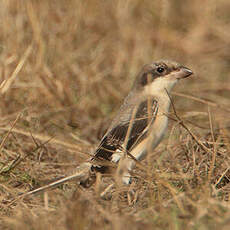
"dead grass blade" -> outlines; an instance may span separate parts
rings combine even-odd
[[[226,108],[226,106],[223,106],[217,103],[208,101],[207,99],[203,99],[193,96],[182,93],[174,92],[171,93],[174,95],[179,96],[193,100],[204,104],[208,105],[212,107],[216,107],[226,111],[230,112],[230,109]]]
[[[172,99],[170,95],[167,90],[166,91],[171,102],[174,114],[176,118],[176,119],[173,118],[166,114],[166,116],[167,116],[172,120],[177,121],[189,134],[196,143],[203,149],[208,152],[211,152],[211,150],[204,145],[191,131],[185,124],[181,118],[179,117],[177,113]]]
[[[4,137],[0,145],[0,154],[1,156],[2,149],[7,139],[15,126],[18,121],[21,117],[22,114],[20,114],[22,113],[18,114],[15,120],[5,136]]]
[[[90,154],[83,152],[82,152],[80,147],[74,144],[71,144],[67,142],[56,139],[53,139],[55,138],[50,136],[38,134],[33,134],[33,137],[41,141],[46,141],[46,140],[51,138],[52,139],[52,143],[55,144],[61,145],[65,147],[70,149],[75,150],[79,153],[89,156],[90,156]],[[13,131],[11,127],[0,127],[0,130],[6,131],[10,131],[19,134],[23,135],[28,137],[31,136],[31,133],[23,130],[17,129],[13,129]]]
[[[30,55],[32,51],[33,45],[29,45],[24,54],[20,60],[18,64],[13,72],[9,78],[6,81],[5,80],[3,85],[1,85],[0,90],[1,90],[1,94],[5,94],[9,89],[15,80],[19,73],[23,67],[26,61]]]

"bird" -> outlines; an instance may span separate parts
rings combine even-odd
[[[171,101],[169,95],[171,91],[178,81],[193,74],[192,70],[174,61],[162,60],[144,65],[140,72],[139,72],[129,93],[125,98],[121,106],[95,151],[93,155],[87,164],[90,168],[90,174],[95,176],[98,173],[108,173],[113,165],[118,163],[122,160],[122,169],[120,174],[121,180],[125,185],[129,185],[132,181],[131,172],[135,166],[135,162],[143,160],[149,150],[154,150],[160,142],[166,132],[168,124],[168,117]],[[86,187],[93,182],[88,179],[82,179],[80,184]]]
[[[144,159],[147,153],[155,149],[162,139],[166,131],[168,124],[168,117],[169,109],[171,104],[170,93],[173,88],[180,79],[186,78],[193,74],[192,70],[176,62],[165,60],[160,60],[143,66],[141,70],[138,74],[131,89],[110,125],[91,158],[77,167],[71,175],[63,177],[47,185],[38,188],[21,195],[18,198],[37,193],[64,183],[70,180],[76,179],[83,187],[90,187],[95,181],[96,173],[107,173],[116,164],[122,163],[122,169],[118,174],[121,178],[121,182],[125,185],[129,185],[132,181],[131,172],[135,166],[136,161],[140,161]]]

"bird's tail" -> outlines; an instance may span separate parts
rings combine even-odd
[[[15,201],[25,197],[26,196],[34,194],[39,192],[44,191],[48,189],[53,188],[68,181],[73,180],[79,181],[81,185],[85,187],[89,187],[94,183],[95,179],[95,175],[92,170],[92,165],[90,162],[87,162],[83,163],[75,169],[73,173],[69,176],[64,177],[60,179],[46,185],[30,191],[26,193],[20,195],[15,199],[11,202],[15,202]]]

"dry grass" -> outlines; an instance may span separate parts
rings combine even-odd
[[[230,223],[229,186],[230,168],[230,55],[230,4],[229,0],[209,1],[162,0],[102,1],[84,0],[53,1],[47,0],[35,1],[1,0],[0,5],[0,20],[1,24],[0,43],[0,99],[1,126],[0,163],[1,229],[169,229],[229,229]],[[133,194],[127,197],[127,188],[116,187],[111,200],[102,200],[99,196],[104,186],[100,178],[92,189],[82,189],[72,181],[55,189],[28,197],[11,205],[7,201],[26,191],[36,188],[64,175],[68,174],[92,152],[129,89],[136,74],[142,65],[161,58],[171,59],[183,63],[195,71],[195,78],[182,81],[174,91],[173,98],[178,116],[183,122],[178,122],[173,112],[167,137],[151,155],[150,162],[141,162],[147,169],[137,168],[134,173]]]

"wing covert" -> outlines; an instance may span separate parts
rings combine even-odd
[[[95,153],[93,159],[104,160],[110,160],[113,153],[121,146],[122,146],[126,137],[130,122],[132,126],[130,134],[128,139],[127,146],[127,150],[131,150],[134,145],[145,135],[147,134],[149,126],[153,123],[156,117],[158,110],[158,104],[156,100],[152,99],[148,99],[140,103],[136,112],[134,120],[131,122],[132,115],[130,115],[129,121],[125,123],[119,124],[114,127],[105,135]],[[133,107],[132,111],[135,109]],[[149,110],[148,108],[149,105]]]

